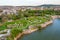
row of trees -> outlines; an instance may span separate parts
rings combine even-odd
[[[43,16],[47,14],[50,15],[60,15],[60,11],[59,10],[53,11],[55,10],[29,10],[23,11],[19,10],[19,12],[18,10],[16,14],[15,14],[3,15],[5,14],[1,15],[0,19],[0,23],[5,16],[5,21],[6,19],[11,20],[11,19],[14,20],[19,19],[24,17],[37,16]]]

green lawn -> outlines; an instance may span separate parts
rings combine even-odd
[[[0,30],[3,30],[8,28],[8,26],[11,27],[11,35],[13,39],[19,33],[22,32],[24,29],[26,29],[31,25],[35,26],[39,24],[41,24],[45,22],[48,21],[48,18],[45,17],[41,17],[41,16],[24,17],[24,18],[22,18],[20,20],[16,20],[12,22],[7,22],[3,24],[0,28]],[[7,25],[9,25],[7,26]]]

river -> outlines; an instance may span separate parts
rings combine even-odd
[[[22,36],[19,40],[60,40],[60,19],[55,19],[53,23],[45,28],[41,30],[36,31],[30,34]]]

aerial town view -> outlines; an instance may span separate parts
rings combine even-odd
[[[1,0],[0,3],[0,40],[60,40],[60,0],[52,0],[54,1],[50,0],[8,0],[10,1],[6,0]]]

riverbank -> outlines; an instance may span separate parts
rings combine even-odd
[[[18,40],[16,39],[21,38],[21,36],[32,33],[33,32],[39,30],[37,28],[33,30],[28,29],[24,31],[23,32],[18,34],[14,39],[14,40]]]
[[[14,38],[14,40],[17,40],[18,38],[21,38],[22,35],[29,34],[35,31],[37,31],[38,30],[38,28],[32,28],[32,29],[29,28],[27,30],[25,30],[22,33],[20,33]],[[52,19],[50,21],[48,21],[42,24],[40,24],[41,28],[44,28],[47,27],[47,25],[48,25],[54,22],[53,21],[55,18],[58,18],[57,16],[53,16]],[[32,30],[33,29],[33,30]]]
[[[60,15],[53,15],[55,16],[51,16],[53,20],[57,18],[60,18]]]
[[[46,22],[42,24],[41,25],[42,28],[44,28],[50,24],[53,23],[53,20]]]
[[[21,38],[22,35],[29,34],[33,32],[38,30],[38,28],[32,30],[30,29],[26,30],[19,34],[13,39],[16,40],[19,38]],[[46,26],[50,24],[54,22],[51,20],[47,22],[46,22],[42,24],[41,23],[41,28],[43,28],[48,27]]]
[[[54,21],[54,22],[46,27],[46,28],[41,29],[43,30],[38,30],[30,34],[22,36],[22,37],[17,40],[60,40],[60,19],[58,18],[52,21]]]
[[[44,17],[40,16],[31,16],[29,17],[24,17],[21,19],[10,22],[5,22],[1,27],[3,28],[0,28],[0,30],[11,29],[11,33],[10,31],[11,34],[8,38],[7,36],[7,40],[14,40],[14,39],[18,34],[24,32],[22,31],[26,31],[25,34],[29,28],[30,29],[33,31],[28,31],[27,35],[28,34],[32,32],[37,28],[41,29],[40,24],[44,23],[50,20],[52,18],[49,16],[42,16]]]

